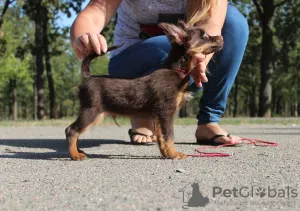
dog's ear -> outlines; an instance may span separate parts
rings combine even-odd
[[[180,26],[185,32],[189,27],[188,26],[183,20],[179,20],[178,23],[179,28]]]
[[[179,26],[176,26],[172,24],[164,23],[160,23],[159,26],[160,27],[162,28],[166,35],[169,39],[171,42],[179,44],[183,44],[186,34],[184,30],[184,29]]]

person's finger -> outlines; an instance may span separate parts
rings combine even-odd
[[[76,48],[75,50],[74,48],[75,55],[78,59],[82,60],[84,58],[84,54],[83,54]]]
[[[101,54],[100,44],[98,38],[96,34],[91,33],[90,35],[89,33],[89,39],[93,47],[93,49],[98,55],[102,55]]]
[[[199,75],[194,72],[192,72],[191,74],[192,78],[193,76],[194,82],[198,87],[202,87],[202,83],[200,77],[199,79]]]
[[[195,67],[194,71],[200,79],[202,82],[207,82],[208,80],[206,76],[206,66],[203,61],[202,63],[200,63]]]
[[[100,45],[101,49],[102,52],[106,53],[107,51],[107,43],[105,38],[100,34],[97,35]]]
[[[207,82],[208,80],[207,76],[206,75],[206,68],[207,67],[204,66],[200,67],[200,72],[199,70],[200,77],[202,82]]]
[[[88,52],[87,49],[80,39],[79,39],[75,40],[75,41],[73,45],[74,47],[73,46],[76,56],[78,57],[76,58],[82,59],[87,56]]]
[[[84,33],[81,37],[80,35],[80,39],[81,41],[84,45],[87,52],[90,52],[91,51],[91,47],[92,47],[89,39],[89,35],[85,34]]]

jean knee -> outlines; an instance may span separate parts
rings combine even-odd
[[[225,30],[229,30],[231,34],[235,37],[238,37],[239,39],[244,38],[245,41],[247,42],[249,35],[249,27],[247,19],[244,16],[236,7],[229,5],[227,11],[224,27]]]

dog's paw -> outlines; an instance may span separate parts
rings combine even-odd
[[[71,159],[75,161],[79,161],[86,160],[89,158],[83,153],[77,153],[79,154],[71,155]]]
[[[169,151],[162,151],[163,153],[162,152],[163,157],[170,159],[175,159],[177,160],[186,158],[186,155],[183,153],[171,150],[167,150]]]
[[[181,159],[185,159],[187,157],[184,153],[178,152],[176,152],[177,154],[175,158],[172,159],[175,159],[180,160]]]

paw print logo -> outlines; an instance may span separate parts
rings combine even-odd
[[[265,196],[266,194],[266,190],[267,189],[263,188],[260,187],[256,189],[256,195],[261,197],[261,198]]]

